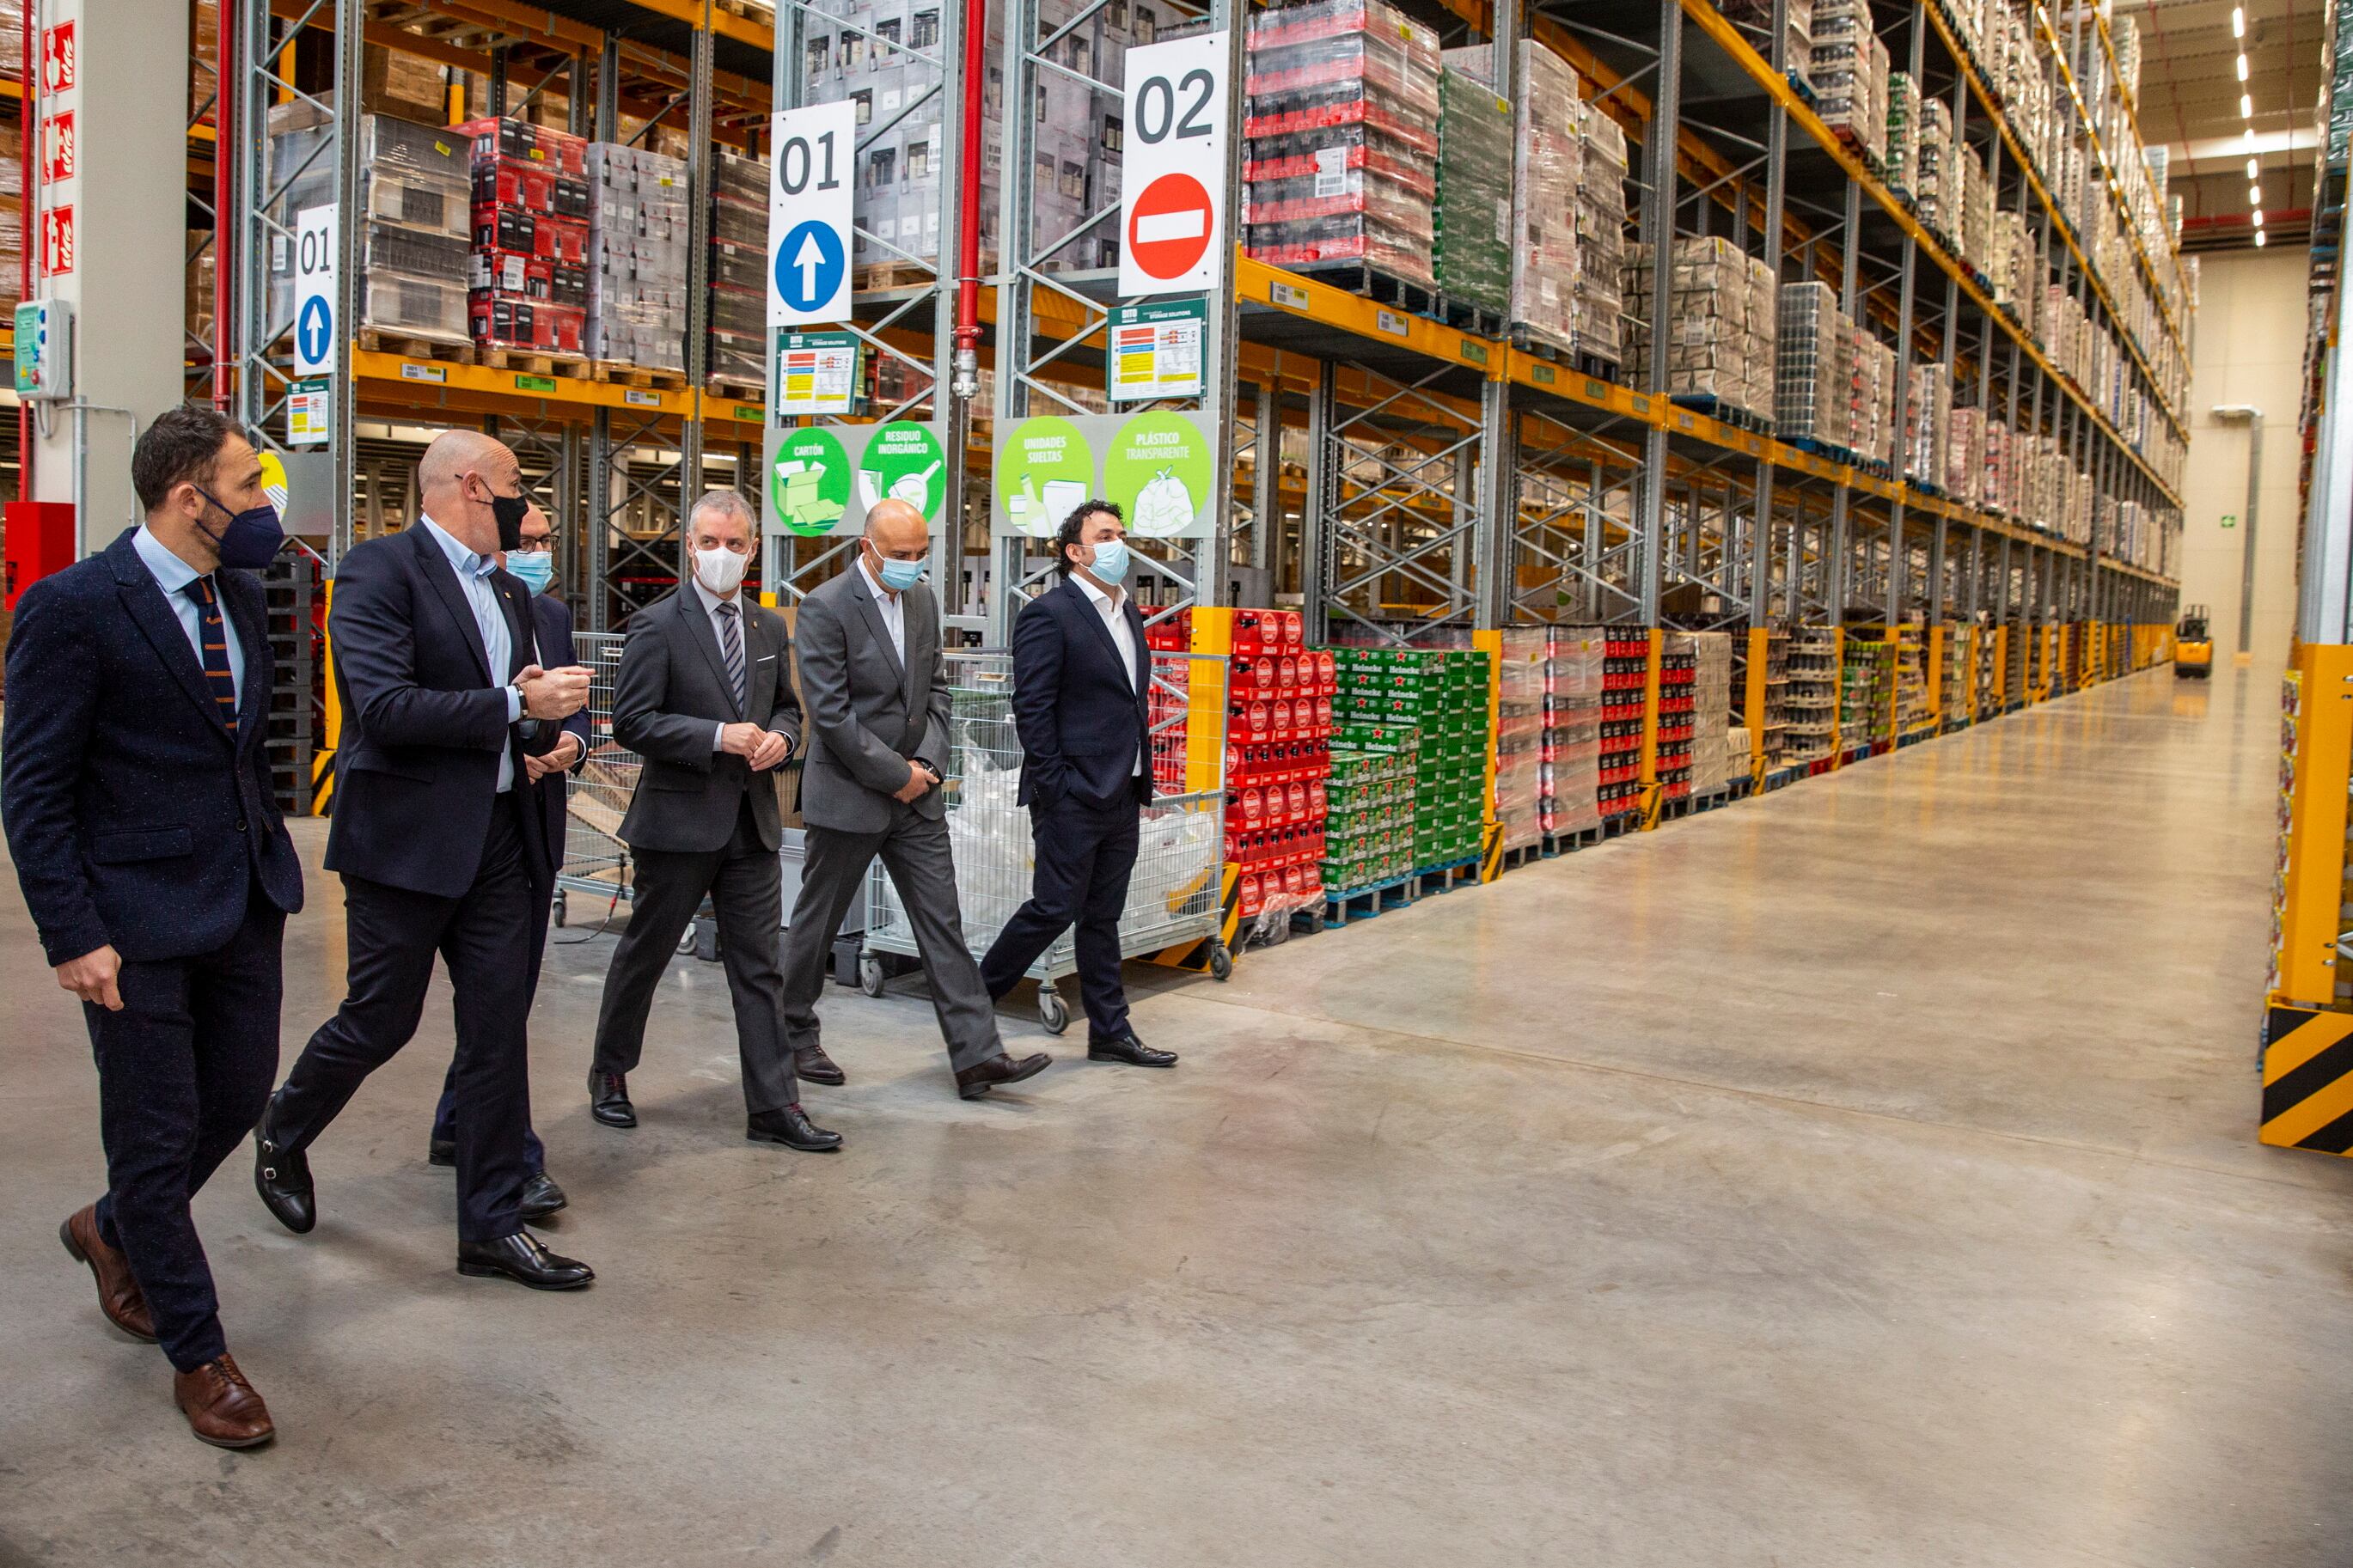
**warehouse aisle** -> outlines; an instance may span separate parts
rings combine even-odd
[[[1061,1062],[1028,1096],[968,1108],[953,1100],[925,1002],[830,993],[828,1042],[854,1080],[820,1101],[849,1151],[813,1159],[746,1144],[718,973],[681,961],[657,1009],[634,1134],[591,1126],[578,1085],[609,939],[561,932],[534,1024],[540,1124],[575,1205],[554,1228],[602,1277],[575,1300],[455,1277],[448,1173],[424,1165],[425,1117],[448,1050],[445,1013],[313,1152],[324,1218],[307,1239],[276,1231],[233,1166],[200,1203],[237,1352],[279,1416],[275,1449],[229,1458],[185,1437],[154,1352],[111,1337],[52,1232],[97,1173],[88,1053],[11,894],[0,902],[0,973],[13,1038],[10,1220],[0,1235],[0,1316],[16,1331],[0,1414],[0,1561],[963,1564],[1491,1564],[2333,1568],[2353,1558],[2344,1346],[2353,1342],[2353,1165],[2253,1143],[2255,1011],[2267,938],[2276,742],[2275,677],[2222,674],[2210,689],[2148,674],[1750,804],[1249,958],[1229,985],[1175,984],[1139,1005],[1145,1037],[1187,1053],[1174,1075]],[[337,993],[340,900],[320,877],[289,952],[289,1056]]]

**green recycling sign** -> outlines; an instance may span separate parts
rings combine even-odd
[[[942,426],[928,422],[897,421],[877,425],[835,424],[767,428],[764,448],[763,523],[766,531],[814,538],[861,531],[868,510],[885,500],[898,499],[915,506],[936,526],[944,513],[949,479]]]
[[[998,437],[994,452],[997,500],[991,531],[998,537],[1051,538],[1067,513],[1084,500],[1100,497],[1119,506],[1131,535],[1141,538],[1199,537],[1213,532],[1211,510],[1224,446],[1211,416],[1197,412],[1155,411],[1134,415],[1043,416],[1018,421]]]

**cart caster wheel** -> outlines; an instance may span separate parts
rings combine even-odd
[[[696,950],[696,937],[693,926],[690,924],[689,928],[681,937],[677,944],[676,951],[680,956],[692,956]]]
[[[554,894],[552,906],[552,921],[554,925],[560,930],[567,925],[567,894],[560,890]]]
[[[1050,987],[1041,987],[1039,996],[1039,1013],[1040,1024],[1050,1035],[1059,1036],[1063,1034],[1071,1023],[1071,1016],[1068,1007],[1057,990]]]
[[[1234,963],[1232,953],[1222,942],[1213,942],[1209,953],[1209,971],[1215,980],[1221,983],[1229,980],[1233,972]]]
[[[885,977],[880,957],[871,952],[861,952],[858,962],[859,988],[869,997],[879,998],[884,994]]]

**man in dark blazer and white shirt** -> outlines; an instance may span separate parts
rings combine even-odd
[[[1113,502],[1088,500],[1068,515],[1058,534],[1060,585],[1022,607],[1013,632],[1014,711],[1024,759],[1018,799],[1031,811],[1035,852],[1032,895],[1007,923],[981,965],[992,999],[1005,996],[1050,943],[1075,923],[1075,959],[1089,1024],[1089,1059],[1156,1068],[1174,1067],[1176,1055],[1144,1045],[1133,1032],[1122,980],[1119,928],[1140,843],[1139,812],[1153,797],[1153,775],[1148,746],[1150,655],[1140,612],[1124,590],[1128,561],[1122,515]]]
[[[66,1249],[94,1272],[101,1311],[124,1333],[160,1345],[175,1370],[174,1395],[198,1438],[222,1447],[251,1447],[274,1435],[269,1414],[227,1351],[210,1267],[190,1215],[190,1201],[258,1118],[278,1067],[282,926],[302,902],[301,871],[274,800],[265,741],[273,673],[260,584],[242,566],[265,564],[281,539],[253,447],[212,409],[173,407],[139,435],[132,477],[147,521],[98,554],[30,585],[20,599],[7,653],[7,730],[0,755],[0,813],[28,910],[60,986],[81,998],[97,1069],[108,1191],[60,1226]]]
[[[515,546],[531,507],[514,453],[480,432],[457,429],[437,436],[418,464],[423,516],[404,532],[355,544],[339,562],[328,626],[344,718],[325,866],[344,879],[348,994],[337,1014],[315,1030],[257,1128],[256,1187],[271,1214],[298,1235],[313,1228],[318,1208],[306,1152],[370,1075],[415,1035],[437,955],[447,965],[454,994],[459,1272],[557,1290],[582,1287],[595,1278],[586,1265],[550,1253],[523,1228],[520,1199],[529,1178],[527,1037],[534,901],[550,898],[556,854],[526,781],[523,757],[554,749],[563,722],[586,704],[588,671],[533,663],[531,626],[522,584],[496,565],[496,552]]]
[[[547,591],[553,577],[553,523],[534,506],[522,522],[520,550],[501,552],[501,565],[526,587],[533,636],[528,661],[549,668],[572,667],[575,661],[572,611],[562,599]],[[567,778],[584,763],[591,734],[586,709],[564,721],[554,748],[543,755],[524,754],[523,776],[543,824],[543,838],[551,862],[541,874],[550,881],[562,867],[568,823]],[[535,1131],[526,1128],[525,1147],[529,1175],[519,1206],[528,1223],[543,1221],[567,1206],[567,1196],[546,1171],[545,1150]],[[445,1167],[456,1164],[456,1070],[454,1061],[447,1072],[428,1141],[428,1163]],[[528,983],[534,997],[552,916],[552,900],[533,900]]]
[[[740,494],[713,489],[694,504],[684,537],[685,580],[676,594],[633,616],[613,699],[614,739],[642,756],[643,766],[619,835],[633,853],[631,913],[608,969],[588,1079],[592,1115],[608,1127],[637,1125],[626,1078],[638,1066],[653,995],[685,930],[706,897],[713,903],[721,956],[733,1000],[751,1139],[814,1152],[839,1147],[839,1136],[812,1125],[804,1114],[780,1024],[781,819],[775,777],[798,743],[802,716],[791,683],[791,642],[784,620],[742,589],[757,546],[756,522]]]
[[[949,752],[950,702],[936,600],[922,583],[929,544],[926,519],[908,502],[890,499],[871,509],[854,564],[806,595],[799,609],[796,637],[809,742],[800,794],[807,844],[801,887],[786,931],[785,1019],[799,1074],[815,1081],[839,1084],[845,1077],[822,1049],[815,1005],[825,985],[829,944],[878,855],[892,880],[915,937],[960,1096],[969,1100],[1032,1076],[1051,1063],[1043,1052],[1016,1061],[1006,1053],[963,927],[940,781]]]

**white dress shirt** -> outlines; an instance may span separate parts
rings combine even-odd
[[[747,626],[744,620],[744,598],[740,588],[733,600],[723,600],[708,590],[698,578],[690,576],[690,584],[709,622],[713,641],[721,655],[723,668],[726,644],[719,626],[719,605],[729,603],[737,605],[738,633],[745,660],[745,683],[748,695],[751,673]],[[723,721],[714,727],[713,752],[723,752],[726,723]]]
[[[1101,616],[1119,652],[1122,670],[1132,691],[1135,684],[1136,649],[1133,632],[1126,616],[1124,595],[1117,596],[1105,592],[1085,577],[1074,572],[1070,578],[1092,602],[1096,613]],[[1134,774],[1141,777],[1145,770],[1144,751],[1140,745]]]
[[[493,685],[507,687],[509,725],[522,718],[522,698],[505,678],[512,658],[512,641],[509,623],[488,575],[498,567],[495,555],[476,553],[427,516],[419,521],[448,561],[473,613],[484,647]],[[496,783],[497,793],[506,793],[514,786],[514,771],[512,748],[501,746]]]
[[[906,662],[906,654],[903,603],[902,597],[892,593],[881,583],[861,555],[858,565],[880,610],[886,628],[903,669]]]
[[[185,588],[203,575],[182,560],[142,525],[133,535],[133,547],[153,577],[186,636],[200,669],[204,668],[200,604]],[[240,641],[234,619],[215,579],[214,598],[221,618],[227,661],[240,710],[245,682],[245,668]]]

